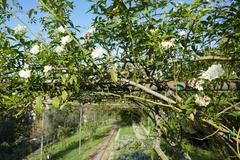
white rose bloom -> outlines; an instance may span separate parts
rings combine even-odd
[[[46,73],[52,70],[54,68],[52,66],[48,65],[46,66],[44,66],[44,68],[43,72]]]
[[[173,38],[168,41],[162,41],[161,44],[163,49],[166,50],[174,46],[175,39]]]
[[[203,80],[201,80],[197,81],[197,83],[195,84],[195,88],[200,91],[203,91],[203,86],[201,85],[205,83],[204,82]]]
[[[200,91],[204,90],[203,89],[202,83],[203,85],[204,83],[204,81],[202,80],[198,80],[194,78],[189,82],[189,86],[190,86]]]
[[[88,30],[87,32],[90,34],[93,34],[96,30],[97,29],[93,26],[91,26]]]
[[[185,31],[180,31],[179,34],[180,38],[185,39],[187,38],[187,32]]]
[[[21,70],[20,72],[19,70],[19,75],[21,78],[25,78],[26,79],[30,77],[31,75],[31,70]]]
[[[200,106],[204,106],[205,107],[210,103],[211,99],[207,96],[202,96],[204,97],[197,95],[195,95],[195,103],[199,105]]]
[[[29,67],[29,65],[28,64],[24,64],[24,69],[30,68]]]
[[[97,58],[101,58],[106,51],[106,50],[101,47],[94,49],[91,55],[93,59]]]
[[[223,76],[224,72],[224,71],[221,64],[216,64],[218,65],[213,65],[209,67],[207,71],[203,72],[200,77],[200,78],[209,80],[210,81],[211,81],[222,76]]]
[[[61,46],[57,46],[55,49],[55,52],[58,53],[62,53],[64,50],[64,46],[62,44]]]
[[[40,52],[40,48],[39,45],[35,45],[37,44],[33,45],[34,46],[30,49],[30,53],[35,54],[39,53]]]
[[[171,58],[169,58],[167,59],[168,63],[173,63],[175,61]]]
[[[66,45],[66,44],[71,42],[72,40],[70,36],[68,35],[66,36],[61,38],[61,41],[60,41],[62,45]]]
[[[65,30],[63,26],[61,26],[57,28],[56,31],[58,33],[65,33]]]
[[[152,33],[155,33],[159,30],[157,29],[150,29],[151,34]]]
[[[52,83],[52,80],[46,80],[45,83],[49,83],[48,84]]]
[[[83,35],[85,39],[86,37],[86,39],[90,37],[90,35],[92,35],[96,30],[97,29],[93,26],[91,26]]]
[[[24,34],[26,31],[26,26],[23,26],[18,24],[14,29],[14,34]]]

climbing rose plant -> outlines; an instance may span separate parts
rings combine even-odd
[[[61,109],[67,106],[76,105],[76,100],[81,99],[81,103],[92,101],[100,101],[106,97],[91,96],[84,100],[83,93],[112,92],[113,95],[145,107],[144,112],[157,124],[156,131],[158,138],[164,138],[181,148],[181,140],[186,134],[199,139],[217,130],[218,134],[213,135],[210,146],[221,151],[227,147],[228,151],[222,153],[223,158],[232,153],[239,157],[239,150],[236,144],[239,140],[239,87],[239,41],[239,1],[208,0],[197,0],[186,3],[179,3],[169,0],[146,0],[142,1],[122,0],[105,1],[107,0],[89,1],[92,5],[89,11],[96,15],[91,27],[84,33],[80,33],[79,26],[71,21],[70,16],[74,8],[74,3],[66,0],[51,1],[47,0],[38,0],[39,6],[30,10],[28,14],[29,18],[33,23],[37,21],[42,24],[43,32],[47,35],[42,37],[26,34],[33,32],[24,23],[11,27],[7,23],[17,16],[13,7],[4,0],[0,3],[1,12],[0,51],[1,55],[0,64],[0,88],[1,92],[0,99],[2,117],[19,117],[25,113],[35,111],[41,114],[47,101],[56,109]],[[222,146],[216,146],[215,141],[219,141]]]

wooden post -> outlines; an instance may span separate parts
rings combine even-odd
[[[45,113],[44,114],[45,110],[45,109],[43,106],[42,117],[42,130],[41,143],[41,160],[43,160],[43,151],[44,143],[43,145],[44,137],[44,121],[45,117],[44,119]]]
[[[82,103],[80,106],[79,120],[79,156],[80,154],[81,146],[82,132],[81,133],[82,127]]]

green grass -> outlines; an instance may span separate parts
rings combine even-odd
[[[189,154],[192,159],[193,160],[219,160],[221,159],[218,154],[213,152],[209,150],[207,150],[194,146],[188,144],[184,146],[184,148]]]
[[[47,148],[49,152],[50,154],[51,152],[51,160],[87,160],[89,156],[95,152],[99,147],[103,141],[105,136],[107,136],[110,130],[111,126],[107,126],[103,127],[99,127],[96,132],[96,135],[92,140],[88,140],[84,137],[83,137],[81,150],[79,155],[79,151],[78,144],[79,137],[77,134],[66,138],[63,140],[54,144]],[[188,144],[184,146],[184,150],[188,153],[192,159],[193,160],[217,160],[221,158],[215,153],[211,151],[205,150],[204,149]],[[114,150],[113,158],[117,158],[126,153],[130,155],[140,151],[141,152],[145,153],[146,155],[150,155],[151,151],[151,146],[149,149],[139,150],[141,143],[138,141],[133,141],[135,142],[131,142],[118,150]],[[125,125],[127,126],[122,126],[119,131],[119,137],[118,139],[113,145],[118,142],[124,139],[129,138],[136,138],[132,126],[131,126]],[[28,160],[40,160],[40,152],[38,149],[38,151],[28,157]],[[164,142],[162,143],[161,144],[161,148],[169,155],[173,154],[168,148]],[[64,145],[64,141],[67,142],[67,146]],[[44,160],[47,158],[45,156]]]
[[[207,150],[190,144],[186,144],[182,146],[184,147],[183,148],[185,152],[187,152],[192,159],[193,160],[221,160],[221,159],[218,154],[210,150]],[[171,160],[171,156],[174,155],[174,151],[167,146],[167,145],[163,140],[161,143],[161,147],[165,153],[169,156]]]
[[[135,134],[133,130],[132,126],[127,125],[122,127],[121,126],[119,133],[119,139],[121,139],[125,137],[123,136],[128,136],[135,137]]]
[[[102,143],[105,136],[107,136],[110,130],[111,126],[107,126],[99,128],[98,128],[96,132],[97,132],[96,136],[91,140],[87,140],[84,138],[83,137],[81,149],[79,155],[79,145],[78,140],[79,142],[79,137],[77,134],[72,136],[68,137],[61,141],[56,143],[49,147],[47,149],[51,156],[51,160],[83,160],[90,156],[91,154],[95,152],[98,147],[98,145]],[[28,157],[28,160],[39,160],[40,158],[40,154],[39,149],[37,152],[33,154]],[[68,145],[64,146],[64,141],[67,142]],[[44,160],[46,158],[45,156]]]
[[[141,142],[139,141],[135,141],[125,146],[118,150],[115,150],[113,155],[114,159],[122,159],[118,157],[122,157],[125,154],[129,155],[133,155],[138,152],[140,152],[146,155],[150,156],[152,154],[154,158],[155,156],[153,155],[155,155],[151,147],[151,140],[145,140],[144,142],[145,144],[149,143],[149,147],[145,148],[142,151],[141,146]],[[215,152],[197,147],[189,144],[185,144],[187,145],[184,145],[184,150],[189,154],[192,159],[193,160],[217,160],[221,159]],[[135,137],[135,135],[132,126],[124,126],[120,128],[119,137],[119,138],[116,143],[119,141],[121,141],[121,139],[127,136],[131,137],[131,136]],[[163,150],[167,155],[171,156],[175,153],[165,144],[167,143],[163,142],[161,143],[161,147]],[[171,157],[168,158],[171,159]]]

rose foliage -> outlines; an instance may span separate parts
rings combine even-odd
[[[108,101],[125,101],[143,108],[144,113],[152,119],[156,126],[156,136],[160,139],[166,140],[172,148],[176,147],[181,150],[183,143],[193,142],[202,143],[211,148],[220,152],[223,157],[234,156],[240,158],[239,148],[240,88],[240,28],[240,3],[236,0],[229,1],[219,0],[196,0],[186,3],[180,3],[170,0],[88,0],[92,5],[89,11],[96,15],[91,27],[84,33],[80,33],[80,27],[84,22],[80,24],[74,24],[70,17],[75,7],[73,2],[66,0],[38,0],[38,6],[28,11],[29,20],[33,23],[41,23],[43,28],[41,37],[37,35],[29,36],[31,29],[24,24],[20,24],[12,28],[6,23],[17,17],[14,10],[22,8],[2,0],[0,4],[0,98],[1,120],[10,117],[18,118],[22,115],[33,110],[39,115],[47,104],[56,109],[61,109],[67,106],[74,106],[80,103]]]

